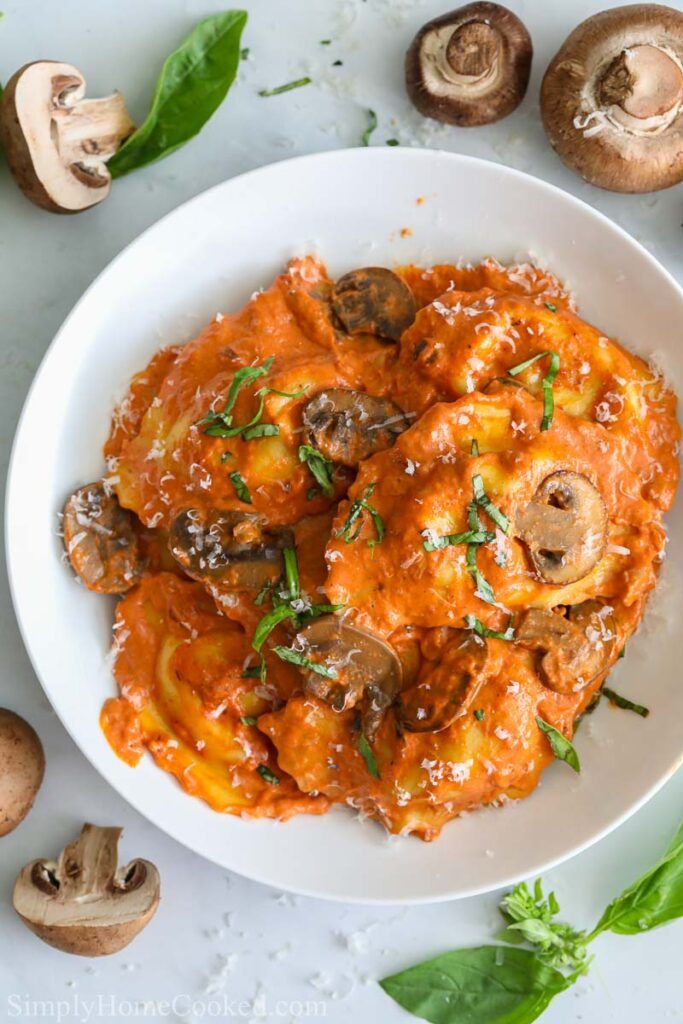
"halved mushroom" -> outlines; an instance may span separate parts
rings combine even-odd
[[[99,481],[80,488],[66,502],[63,513],[63,541],[69,560],[74,570],[89,589],[100,593],[115,594],[125,593],[138,582],[144,569],[144,563],[139,544],[139,532],[134,514],[120,506],[115,496],[107,491]]]
[[[585,577],[602,557],[607,539],[608,520],[605,505],[600,492],[583,474],[567,471],[557,471],[546,477],[538,487],[531,501],[516,516],[515,533],[526,544],[533,564],[540,578],[547,583],[563,585],[575,582]]]
[[[303,412],[303,421],[309,443],[321,451],[324,456],[334,462],[353,467],[373,454],[391,447],[399,434],[408,428],[410,422],[402,410],[391,400],[348,389],[333,388],[319,392],[306,403]]]
[[[434,19],[423,26],[416,35],[406,55],[405,70],[407,91],[414,105],[424,115],[446,123],[466,127],[492,123],[510,114],[522,102],[529,80],[533,50],[529,33],[519,18],[505,7],[491,2],[474,2]]]
[[[531,609],[525,613],[515,632],[515,641],[522,646],[543,653],[539,666],[539,673],[544,684],[557,693],[568,694],[582,690],[608,669],[615,659],[617,651],[616,643],[618,635],[612,608],[592,599],[570,608],[567,617],[561,612],[537,609]]]
[[[30,200],[43,208],[55,213],[76,213],[98,204],[108,196],[111,186],[111,177],[106,162],[135,128],[119,92],[102,99],[85,100],[85,79],[79,70],[70,64],[51,61],[37,61],[24,66],[9,79],[0,103],[0,134],[11,171],[19,187]]]
[[[30,811],[44,776],[45,762],[43,747],[35,731],[27,721],[8,709],[0,709],[0,836],[4,836],[17,827]]]
[[[126,947],[147,924],[157,909],[160,896],[160,879],[156,868],[150,861],[137,859],[118,870],[117,847],[122,828],[108,828],[85,824],[79,837],[67,845],[56,862],[42,859],[31,862],[22,869],[14,885],[13,906],[25,924],[42,940],[61,951],[91,957],[115,953]]]
[[[450,645],[457,645],[457,657],[449,659],[449,674],[444,674],[438,679],[432,674],[425,680],[402,692],[396,706],[396,716],[401,728],[411,732],[438,732],[447,728],[470,707],[480,687],[483,678],[482,673],[487,657],[487,646],[485,642],[475,641],[470,631],[457,630],[449,641],[449,649],[453,649]]]
[[[237,589],[257,589],[269,580],[277,578],[283,567],[282,549],[295,546],[293,534],[289,528],[265,529],[262,517],[253,513],[233,511],[187,509],[175,517],[169,533],[169,550],[188,576],[201,582],[218,582]]]
[[[646,192],[665,188],[683,180],[683,12],[657,4],[635,4],[606,10],[588,18],[571,33],[549,65],[542,83],[541,104],[544,126],[552,146],[565,163],[593,185],[621,192]]]
[[[323,665],[332,677],[325,676],[303,665],[304,690],[326,702],[336,711],[342,711],[361,703],[361,730],[370,743],[374,740],[386,712],[393,702],[400,689],[402,681],[402,665],[394,650],[381,639],[363,630],[344,624],[337,616],[329,615],[314,619],[299,631],[293,646],[307,660]]]
[[[394,341],[399,341],[402,334],[412,323],[416,314],[415,299],[410,289],[400,277],[386,268],[370,267],[352,271],[342,276],[336,283],[332,292],[332,309],[348,334],[369,333]]]

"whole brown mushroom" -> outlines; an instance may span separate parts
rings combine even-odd
[[[44,776],[45,762],[42,744],[34,729],[22,718],[10,710],[0,708],[0,836],[4,836],[15,829],[27,815],[31,808]]]
[[[419,29],[406,55],[405,70],[407,91],[412,102],[423,115],[450,124],[466,127],[488,124],[504,118],[517,108],[525,95],[529,79],[533,50],[530,34],[518,17],[505,7],[491,2],[474,2],[432,20]]]
[[[604,11],[585,20],[569,36],[548,66],[541,88],[541,108],[545,129],[551,144],[565,164],[593,185],[619,192],[640,193],[663,189],[683,180],[683,12],[658,4],[635,4]]]

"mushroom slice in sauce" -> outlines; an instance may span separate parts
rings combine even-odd
[[[220,582],[236,589],[256,589],[280,574],[283,565],[282,552],[284,548],[294,547],[294,536],[289,528],[267,529],[258,515],[234,511],[186,509],[174,518],[169,535],[169,548],[173,556],[190,577],[201,582]]]
[[[386,268],[370,267],[351,271],[337,280],[332,293],[332,308],[348,334],[369,333],[397,342],[403,333],[412,323],[416,314],[415,299],[410,289],[400,277]]]
[[[456,719],[464,714],[478,692],[487,655],[487,644],[475,641],[467,631],[458,631],[462,637],[458,659],[449,665],[453,670],[441,686],[432,676],[402,693],[397,704],[396,714],[398,721],[404,730],[412,732],[437,732],[448,728]],[[456,636],[452,642],[458,643]]]
[[[559,585],[573,583],[585,577],[601,558],[606,544],[608,521],[606,508],[600,492],[583,474],[567,471],[558,471],[546,477],[539,486],[532,500],[515,518],[516,535],[526,544],[537,573],[544,582]]]
[[[102,483],[97,482],[80,488],[65,503],[63,515],[63,533],[64,545],[72,567],[90,590],[110,594],[126,593],[139,581],[144,568],[134,514],[120,506],[116,497],[106,491]]]
[[[303,422],[307,435],[307,440],[333,462],[352,467],[377,452],[391,447],[400,433],[407,429],[409,422],[402,410],[391,400],[348,389],[333,388],[321,391],[308,401],[303,412]]]
[[[516,641],[523,647],[543,652],[539,665],[539,673],[544,684],[553,691],[562,694],[570,694],[582,690],[608,669],[613,661],[616,651],[617,630],[612,608],[592,599],[570,608],[567,616],[550,610],[531,609],[525,613],[516,631]]]
[[[327,678],[303,666],[304,690],[327,703],[338,712],[361,703],[361,730],[370,743],[374,740],[385,713],[399,692],[402,681],[402,666],[394,650],[380,638],[355,627],[345,624],[334,615],[317,618],[302,628],[297,635],[296,644],[303,656],[313,662],[323,665],[334,674],[335,679]]]

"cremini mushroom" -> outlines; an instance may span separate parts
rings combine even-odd
[[[405,64],[406,85],[410,100],[423,115],[450,124],[466,127],[488,124],[500,120],[516,109],[525,95],[529,79],[533,50],[529,33],[519,18],[505,7],[491,2],[474,2],[434,19],[420,29],[407,52]]]
[[[258,588],[270,579],[275,579],[281,572],[283,565],[282,549],[295,546],[292,531],[287,528],[266,528],[259,514],[233,511],[187,509],[175,517],[170,529],[169,550],[187,574],[200,582],[219,583],[238,589]]]
[[[569,694],[582,690],[608,669],[615,659],[617,651],[616,643],[618,636],[613,609],[594,600],[590,600],[569,608],[566,616],[563,609],[556,611],[532,608],[524,614],[515,631],[515,641],[522,646],[542,653],[538,668],[543,684],[559,694]]]
[[[606,545],[608,521],[606,508],[600,492],[583,474],[561,470],[548,475],[538,487],[532,499],[515,517],[515,533],[526,545],[536,572],[543,581],[552,584],[563,585],[575,582],[586,576],[602,557]]]
[[[401,693],[396,705],[396,715],[398,723],[404,730],[412,732],[438,732],[447,728],[470,707],[480,687],[483,678],[482,674],[487,655],[487,643],[474,639],[470,631],[457,630],[449,640],[449,644],[456,647],[456,658],[448,658],[448,671],[438,677],[432,672],[422,681]]]
[[[44,751],[40,740],[32,726],[22,718],[8,709],[0,709],[0,836],[4,836],[15,829],[30,811],[43,779],[45,766]]]
[[[550,143],[564,162],[593,185],[621,192],[647,192],[664,188],[683,180],[683,12],[657,4],[634,4],[600,12],[585,20],[571,33],[549,65],[542,83],[541,102],[543,121]]]
[[[38,859],[25,866],[16,880],[13,893],[13,907],[27,926],[42,940],[61,951],[89,957],[115,953],[126,947],[147,924],[157,909],[160,896],[160,879],[156,868],[150,861],[137,859],[119,869],[117,848],[122,829],[85,824],[79,837],[67,845],[56,861]]]
[[[343,275],[333,287],[331,300],[333,312],[349,334],[368,333],[396,342],[412,323],[416,314],[415,299],[410,289],[399,276],[386,268],[370,267],[355,270]]]
[[[373,741],[385,715],[399,691],[402,683],[402,665],[394,650],[380,638],[360,629],[346,624],[333,614],[314,619],[299,631],[294,642],[294,649],[301,653],[303,659],[322,665],[330,675],[322,675],[304,665],[301,670],[304,677],[304,689],[327,703],[336,711],[342,711],[360,704],[360,718],[361,730],[369,742]]]
[[[334,462],[353,467],[373,454],[391,447],[400,433],[407,429],[409,422],[402,410],[391,400],[348,389],[332,388],[317,393],[306,404],[303,411],[303,423],[309,443],[318,449],[327,458]]]
[[[74,492],[65,504],[63,514],[63,534],[64,546],[73,569],[89,589],[100,593],[117,594],[126,592],[138,582],[144,569],[135,517],[130,511],[122,508],[115,496],[106,490],[102,482],[88,484]]]
[[[35,204],[55,213],[78,213],[103,201],[110,193],[111,179],[106,162],[135,128],[119,92],[102,99],[85,99],[86,84],[82,73],[71,64],[52,61],[37,61],[26,65],[10,77],[0,102],[0,134],[11,171],[20,189]]]

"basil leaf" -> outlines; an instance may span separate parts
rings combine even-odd
[[[510,529],[510,523],[508,518],[491,500],[488,496],[485,491],[483,480],[480,474],[475,474],[472,478],[473,491],[475,501],[496,525],[507,535]]]
[[[247,441],[263,437],[274,436],[279,435],[279,426],[271,423],[257,423],[256,425],[252,425],[242,429],[242,437],[244,441]]]
[[[264,763],[258,766],[256,770],[267,783],[274,785],[280,785],[280,778],[272,772]]]
[[[613,690],[603,686],[602,693],[612,704],[622,709],[630,710],[644,718],[648,717],[650,712],[648,708],[632,701],[618,694]]]
[[[240,722],[245,725],[250,726],[255,726],[257,723],[257,719],[252,716],[240,716]]]
[[[333,497],[334,491],[332,476],[333,463],[321,452],[309,444],[304,444],[299,446],[298,452],[299,460],[306,463],[313,477],[319,485],[322,492],[326,497]]]
[[[510,641],[514,640],[514,628],[509,624],[505,631],[495,631],[486,626],[474,615],[469,614],[465,616],[465,622],[467,627],[483,638],[489,638]]]
[[[467,543],[475,545],[491,541],[495,538],[495,534],[489,531],[477,530],[470,530],[460,533],[435,537],[433,540],[424,540],[423,547],[426,552],[430,552],[442,549],[448,546],[455,546],[463,543]]]
[[[538,726],[547,736],[554,754],[557,759],[564,761],[577,773],[581,772],[579,757],[577,752],[572,743],[560,732],[556,728],[539,717],[536,717],[536,722]]]
[[[273,648],[274,653],[282,660],[300,667],[304,667],[328,679],[336,680],[338,676],[336,671],[321,663],[315,662],[301,654],[286,647],[278,645]]]
[[[557,312],[557,306],[554,304],[548,301],[544,302],[545,307],[552,312]]]
[[[142,125],[136,129],[107,163],[113,178],[117,178],[168,155],[183,145],[196,135],[221,104],[234,80],[240,60],[240,38],[247,20],[247,12],[240,10],[232,10],[210,16],[199,22],[179,48],[168,57],[163,66],[148,115]]]
[[[273,630],[279,623],[288,618],[297,618],[297,613],[287,604],[282,604],[275,608],[261,619],[257,625],[252,640],[252,648],[259,653],[266,639]]]
[[[664,855],[657,864],[625,890],[607,907],[590,938],[608,930],[620,934],[635,934],[648,931],[665,923],[683,916],[683,825],[681,825]]]
[[[550,356],[548,372],[542,380],[543,402],[543,415],[540,428],[542,432],[550,429],[554,413],[554,404],[553,385],[560,368],[560,358],[557,352],[550,350],[546,350],[509,369],[508,374],[513,377],[517,375],[545,356]]]
[[[343,537],[345,543],[349,544],[356,540],[362,530],[363,522],[361,517],[363,512],[367,511],[370,515],[376,532],[376,539],[368,539],[366,542],[368,546],[373,547],[382,542],[385,534],[385,527],[382,518],[376,509],[366,500],[371,497],[376,487],[376,481],[366,487],[360,497],[355,499],[351,504],[347,519],[341,528],[333,533],[334,538]]]
[[[377,116],[374,110],[368,108],[368,125],[361,137],[361,145],[365,147],[370,146],[370,139],[378,124]]]
[[[358,738],[357,745],[359,752],[362,756],[369,773],[376,779],[380,780],[380,774],[374,753],[370,744],[365,735],[361,733]]]
[[[480,722],[484,720],[485,715],[485,711],[482,709],[475,709],[473,712],[474,717]]]
[[[251,496],[247,485],[240,473],[237,470],[229,474],[229,478],[233,485],[238,499],[248,504],[252,504]]]
[[[300,580],[299,575],[297,553],[295,548],[285,548],[283,551],[283,558],[285,571],[285,575],[290,599],[294,600],[300,596]]]
[[[513,947],[481,946],[453,951],[381,980],[380,984],[386,993],[407,1011],[435,1024],[529,1024],[540,1016],[555,996],[570,987],[574,979],[565,977],[558,971],[542,963],[531,951]]]
[[[492,605],[495,605],[495,596],[492,588],[490,584],[480,571],[477,564],[477,552],[479,545],[475,543],[471,543],[467,545],[466,558],[466,567],[468,572],[472,575],[475,586],[476,595],[482,600]]]
[[[272,97],[292,90],[310,84],[312,79],[307,76],[270,89],[265,88],[260,90],[259,91],[258,95],[262,97]]]

